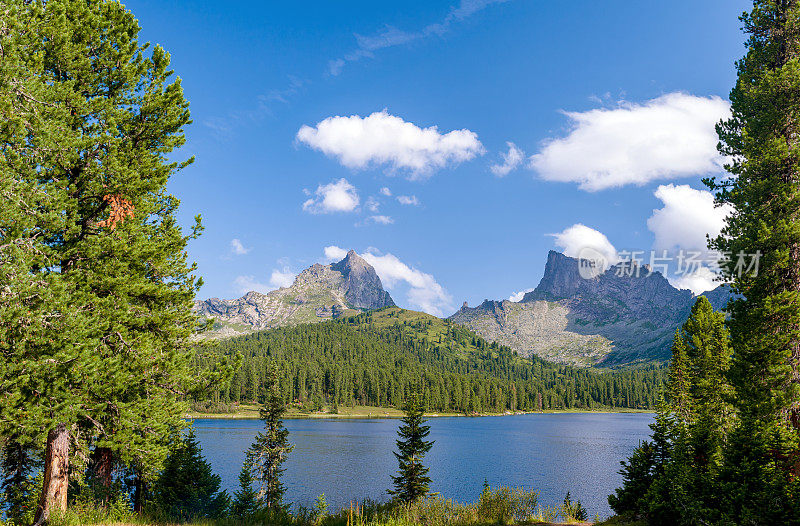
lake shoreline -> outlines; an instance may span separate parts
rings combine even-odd
[[[399,419],[403,417],[403,412],[394,408],[384,408],[364,406],[358,406],[354,408],[345,408],[338,413],[333,413],[321,411],[313,413],[289,412],[284,415],[284,419],[303,419],[307,420],[330,419]],[[551,410],[526,412],[478,413],[471,414],[457,413],[426,413],[425,418],[456,417],[472,418],[514,416],[537,414],[605,414],[628,413],[636,414],[649,413],[656,413],[652,410],[622,409],[613,409],[606,408],[594,410]],[[239,411],[232,413],[205,413],[193,411],[186,414],[184,418],[188,420],[203,419],[225,419],[240,420],[259,419],[259,414],[257,406],[244,406]]]

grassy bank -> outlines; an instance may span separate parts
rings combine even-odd
[[[314,508],[297,506],[275,512],[262,508],[245,516],[229,516],[178,521],[173,520],[161,520],[137,516],[128,511],[121,515],[95,506],[73,507],[66,514],[55,516],[50,526],[107,525],[123,526],[128,525],[159,526],[186,525],[207,526],[253,526],[260,525],[289,526],[478,526],[522,524],[529,525],[553,525],[557,524],[634,526],[632,524],[613,519],[602,522],[599,518],[587,521],[584,509],[582,520],[575,520],[575,515],[580,506],[576,507],[571,503],[553,507],[539,505],[537,492],[516,488],[505,487],[491,488],[486,487],[474,503],[461,504],[437,495],[406,505],[402,504],[380,503],[368,500],[362,503],[354,502],[347,507],[329,512],[322,496]]]
[[[292,408],[286,413],[285,418],[294,419],[359,418],[402,418],[403,414],[401,409],[367,406],[340,407],[337,413],[331,412],[329,408],[324,408],[320,411],[314,412],[304,412],[296,408]],[[259,419],[259,410],[257,405],[245,404],[238,404],[236,410],[232,412],[217,412],[211,413],[194,411],[187,413],[186,418],[193,419]],[[581,409],[557,410],[550,410],[538,412],[543,414],[580,413],[653,413],[648,410],[605,408],[593,410]],[[475,417],[484,416],[505,416],[510,415],[535,414],[530,412],[475,413],[471,414],[457,413],[426,413],[426,417],[465,416]]]

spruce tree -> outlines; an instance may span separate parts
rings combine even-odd
[[[257,492],[252,488],[253,480],[251,470],[244,465],[239,475],[239,490],[234,493],[234,497],[231,506],[231,512],[234,517],[241,519],[247,519],[258,511],[260,507]]]
[[[226,491],[219,491],[221,480],[219,476],[213,473],[210,465],[202,455],[201,448],[193,430],[191,428],[166,459],[164,468],[153,487],[153,499],[157,509],[171,519],[177,521],[190,521],[198,518],[223,516],[228,509],[230,500]]]
[[[730,95],[732,117],[718,126],[721,153],[730,157],[730,177],[706,181],[717,193],[717,201],[734,207],[721,234],[711,245],[728,256],[722,263],[723,274],[740,296],[729,305],[731,334],[734,351],[729,378],[735,391],[734,404],[739,417],[726,449],[727,513],[732,522],[784,523],[789,517],[800,514],[800,366],[800,162],[797,138],[800,126],[796,116],[800,110],[800,4],[795,0],[755,0],[752,11],[740,17],[748,37],[746,54],[737,64],[738,79]]]
[[[427,476],[429,469],[423,465],[422,461],[426,453],[432,448],[434,441],[425,441],[430,432],[430,426],[425,425],[424,412],[424,407],[417,388],[412,388],[404,404],[403,408],[405,415],[401,421],[402,423],[398,430],[399,439],[396,440],[398,451],[394,453],[398,461],[398,467],[397,476],[392,476],[394,486],[394,490],[389,490],[389,494],[402,503],[411,503],[429,494],[431,479]]]
[[[648,517],[650,524],[692,524],[713,522],[719,519],[720,474],[723,447],[732,418],[731,411],[726,401],[731,392],[725,378],[730,358],[730,340],[723,313],[714,311],[708,299],[701,295],[695,303],[685,324],[676,331],[673,343],[668,382],[654,422],[651,426],[653,440],[638,447],[629,461],[623,464],[623,486],[608,501],[616,512]]]
[[[266,508],[274,511],[283,508],[283,497],[285,493],[285,487],[281,480],[281,476],[285,470],[282,466],[287,456],[295,447],[288,442],[289,431],[283,426],[282,418],[286,409],[280,389],[277,363],[272,362],[269,366],[260,415],[266,430],[257,434],[255,441],[247,451],[245,465],[250,469],[253,481],[259,485],[257,496]]]

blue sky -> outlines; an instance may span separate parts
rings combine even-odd
[[[738,16],[749,4],[739,0],[648,2],[587,0],[573,2],[458,0],[438,2],[270,2],[136,1],[125,3],[141,22],[143,39],[166,47],[191,103],[193,120],[182,155],[196,155],[197,161],[173,180],[169,189],[181,199],[181,222],[188,224],[195,213],[202,214],[206,231],[189,249],[205,281],[200,297],[238,298],[246,289],[266,290],[290,282],[293,274],[315,262],[329,261],[351,247],[372,261],[399,305],[449,316],[463,301],[504,298],[538,284],[551,247],[574,253],[586,244],[617,262],[627,250],[697,249],[706,231],[718,229],[723,215],[702,192],[701,176],[720,171],[712,125],[727,112],[727,95],[735,80],[734,63],[744,50]],[[708,271],[671,277],[675,283],[699,290],[708,284]]]

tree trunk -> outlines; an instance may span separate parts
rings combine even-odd
[[[48,432],[44,471],[44,483],[40,503],[37,509],[34,526],[38,526],[47,522],[53,510],[65,511],[67,507],[68,475],[69,461],[69,436],[65,423],[60,423]]]
[[[133,504],[134,512],[138,514],[141,514],[143,510],[143,506],[146,490],[147,490],[145,481],[143,479],[140,472],[136,469],[135,475]]]
[[[101,500],[104,504],[108,504],[111,492],[113,480],[113,472],[114,456],[111,448],[97,447],[93,453],[93,468],[97,483],[100,485]]]

